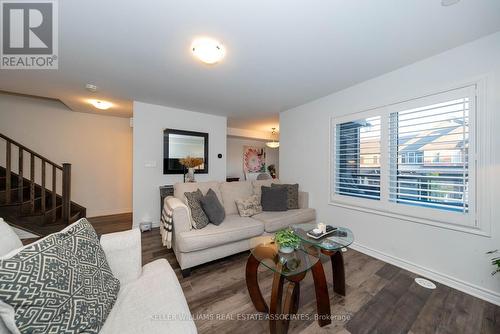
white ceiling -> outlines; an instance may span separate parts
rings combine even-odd
[[[0,70],[0,90],[58,98],[75,111],[96,112],[84,100],[90,98],[103,98],[115,102],[116,107],[98,113],[131,116],[131,100],[136,100],[202,112],[228,116],[230,127],[267,130],[277,122],[279,112],[331,93],[486,35],[500,30],[500,0],[463,0],[452,7],[442,7],[439,0],[209,0],[156,1],[134,0],[61,0],[59,4],[60,39],[59,70]],[[223,62],[214,66],[205,65],[192,58],[189,46],[194,37],[204,35],[217,38],[225,44],[228,53]],[[101,89],[93,95],[84,89],[86,82],[95,84]]]

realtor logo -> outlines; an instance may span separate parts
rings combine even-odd
[[[0,0],[1,34],[0,69],[58,69],[58,23],[57,0]]]

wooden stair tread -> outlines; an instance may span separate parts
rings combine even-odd
[[[11,191],[18,190],[19,190],[20,186],[19,188],[16,184],[16,186],[12,186],[11,189]],[[28,189],[31,187],[28,185],[24,186],[23,185],[22,189]],[[7,191],[6,188],[1,190],[0,191]],[[3,186],[2,188],[4,188]]]

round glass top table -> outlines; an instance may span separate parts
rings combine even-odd
[[[307,271],[317,263],[320,259],[320,257],[324,257],[321,252],[305,243],[301,243],[293,252],[285,254],[286,253],[279,252],[278,247],[271,236],[264,237],[258,237],[251,240],[251,252],[253,257],[263,265],[270,270],[286,277],[290,277],[295,276]]]
[[[305,277],[309,269],[313,276],[316,295],[318,319],[320,327],[331,323],[329,295],[322,262],[328,261],[328,257],[323,254],[321,249],[303,241],[292,253],[281,253],[272,236],[255,237],[250,240],[251,250],[246,267],[246,283],[250,297],[257,311],[269,313],[270,333],[287,333],[291,314],[297,314],[300,296],[300,283]],[[262,295],[257,278],[258,268],[261,264],[274,273],[270,304],[269,308]],[[284,287],[286,281],[288,284],[285,290]],[[285,299],[283,303],[283,295],[285,291]]]
[[[339,294],[345,296],[345,276],[344,261],[342,253],[342,250],[352,244],[354,240],[354,235],[350,229],[343,227],[336,227],[336,230],[332,233],[321,238],[315,239],[308,236],[307,233],[317,227],[317,223],[305,223],[291,226],[294,232],[303,242],[318,248],[324,254],[330,257],[332,268],[333,283],[334,291]]]
[[[315,239],[308,236],[307,233],[317,227],[317,223],[306,223],[302,224],[298,224],[291,226],[297,236],[303,241],[325,250],[330,251],[335,251],[347,247],[352,244],[354,240],[354,236],[351,230],[347,228],[343,227],[336,227],[335,226],[336,230],[330,234],[318,239]]]

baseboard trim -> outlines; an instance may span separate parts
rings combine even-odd
[[[355,250],[383,261],[425,277],[463,292],[491,303],[500,306],[500,293],[495,292],[469,283],[435,271],[409,262],[405,260],[354,242],[350,247]]]
[[[89,212],[89,210],[87,210],[87,217],[96,217],[113,215],[117,214],[130,213],[132,212],[132,208],[123,208],[121,209],[115,209],[99,210],[95,211],[93,210]]]

